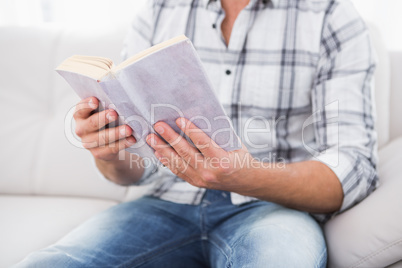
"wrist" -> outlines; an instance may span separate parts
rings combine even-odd
[[[269,171],[264,171],[263,162],[259,161],[256,159],[251,157],[250,161],[248,161],[248,165],[242,169],[241,176],[243,181],[241,189],[237,193],[247,196],[259,198],[263,187],[263,183],[267,178],[267,172]]]
[[[100,171],[106,178],[115,183],[121,185],[130,185],[138,181],[141,177],[144,171],[144,166],[143,159],[137,155],[133,155],[126,153],[125,157],[116,157],[116,159],[105,160],[99,159],[95,159],[96,165]]]

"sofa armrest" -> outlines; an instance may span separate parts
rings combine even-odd
[[[380,179],[380,187],[361,203],[349,210],[339,215],[327,223],[324,227],[326,237],[328,245],[329,257],[329,267],[384,267],[402,260],[402,144],[402,136],[387,145],[379,152],[380,162],[378,170]]]

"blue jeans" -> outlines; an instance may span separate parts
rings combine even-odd
[[[144,197],[138,200],[117,205],[101,213],[84,223],[54,245],[31,254],[15,267],[169,267],[223,267],[250,267],[254,268],[265,267],[325,267],[327,258],[325,241],[320,226],[306,213],[286,208],[276,204],[263,201],[252,202],[238,206],[231,203],[229,193],[215,190],[207,190],[200,205],[189,205],[172,203],[151,197]]]

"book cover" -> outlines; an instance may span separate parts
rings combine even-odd
[[[136,153],[142,156],[153,157],[153,149],[146,144],[145,139],[150,132],[154,133],[152,126],[159,121],[164,121],[179,133],[185,136],[175,124],[175,120],[179,117],[184,117],[190,120],[216,142],[219,146],[228,151],[240,149],[241,144],[232,127],[230,118],[226,114],[216,96],[198,55],[190,40],[187,38],[154,51],[121,68],[112,69],[99,80],[68,70],[56,69],[60,73],[82,99],[95,95],[102,103],[101,109],[112,108],[116,110],[120,117],[119,124],[126,123],[133,129],[133,134],[138,142],[127,150],[132,153]]]

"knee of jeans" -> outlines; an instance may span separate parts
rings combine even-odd
[[[89,259],[87,259],[82,255],[80,256],[76,254],[73,256],[68,253],[61,250],[56,246],[51,246],[46,248],[45,248],[35,252],[32,252],[21,261],[12,267],[15,268],[45,267],[82,267],[87,266],[87,261],[89,264]]]
[[[321,230],[318,224],[308,215],[300,212],[290,216],[288,211],[276,219],[259,222],[256,225],[252,226],[235,241],[232,247],[232,255],[229,261],[232,267],[326,267],[327,255],[325,241]]]

